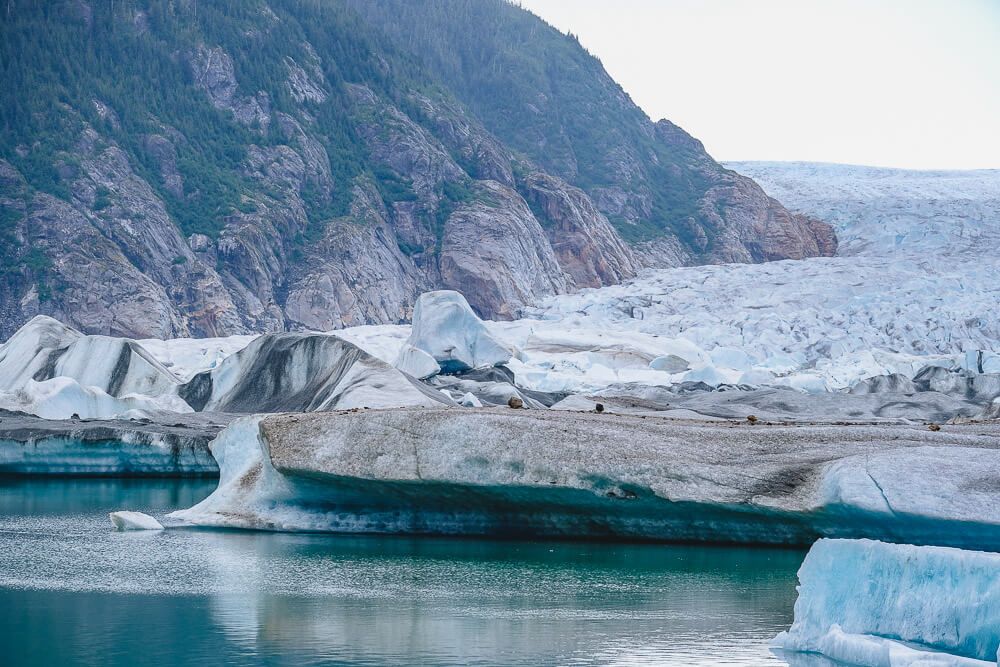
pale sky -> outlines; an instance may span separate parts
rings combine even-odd
[[[1000,168],[1000,0],[521,0],[521,4],[564,32],[573,32],[652,119],[669,118],[703,141],[710,153],[718,160],[808,160],[912,168]]]

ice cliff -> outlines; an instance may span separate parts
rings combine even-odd
[[[231,421],[224,416],[212,415],[186,415],[183,423],[176,416],[164,415],[166,421],[155,422],[149,419],[127,420],[52,420],[0,410],[0,474],[35,474],[131,476],[144,475],[215,475],[218,467],[209,450],[209,442]]]
[[[814,544],[799,571],[799,596],[795,606],[795,620],[789,631],[780,634],[773,643],[776,647],[797,651],[817,652],[845,663],[870,667],[982,667],[999,664],[1000,631],[1000,554],[936,547],[921,547],[862,540],[822,540]]]
[[[953,427],[937,432],[905,426],[761,426],[683,422],[659,418],[556,411],[458,408],[415,409],[258,416],[235,422],[211,444],[222,473],[219,488],[206,501],[176,516],[194,524],[268,529],[704,540],[734,542],[807,544],[819,536],[864,537],[1000,549],[1000,426]]]

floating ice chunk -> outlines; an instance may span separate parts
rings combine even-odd
[[[891,544],[867,540],[822,539],[814,544],[799,571],[800,585],[793,626],[776,637],[772,644],[788,650],[818,652],[836,660],[873,667],[929,666],[981,666],[997,664],[1000,633],[1000,554],[946,548]]]
[[[115,528],[119,531],[158,530],[163,530],[162,524],[153,517],[143,513],[134,511],[117,511],[109,514],[110,519]]]
[[[513,355],[512,349],[493,335],[470,307],[464,296],[455,291],[442,290],[423,293],[418,299],[414,309],[412,331],[407,344],[428,353],[447,372],[499,365],[508,362]]]
[[[401,371],[417,379],[425,379],[440,373],[441,367],[431,355],[423,350],[406,343],[400,351],[397,359],[394,365]]]
[[[818,658],[817,653],[827,656],[837,656],[837,665],[856,665],[873,667],[996,667],[996,663],[913,647],[891,639],[864,634],[853,634],[845,632],[835,623],[829,631],[818,640],[815,648],[808,653],[786,654],[782,655],[793,667],[799,665],[800,661],[796,656],[811,656]],[[826,665],[834,663],[826,661],[802,662],[803,667],[807,665]]]

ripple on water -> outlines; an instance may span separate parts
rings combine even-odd
[[[211,483],[161,480],[132,483],[63,481],[0,484],[0,606],[10,612],[0,634],[11,664],[87,663],[90,656],[104,664],[127,664],[140,652],[157,665],[192,664],[392,664],[739,665],[786,664],[768,652],[767,640],[790,623],[800,551],[657,545],[502,542],[444,539],[279,534],[182,529],[125,533],[112,532],[106,512],[127,507],[157,515],[194,502],[212,489]]]

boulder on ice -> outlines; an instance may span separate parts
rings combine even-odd
[[[874,667],[899,667],[910,665],[956,666],[997,665],[1000,642],[1000,554],[948,548],[892,544],[867,540],[821,540],[814,544],[799,571],[800,585],[793,626],[774,639],[775,647],[796,651],[817,652],[846,663]]]
[[[427,359],[413,350],[422,351],[437,363],[443,372],[456,372],[499,365],[508,362],[514,354],[511,348],[494,336],[472,309],[463,295],[456,291],[442,290],[423,293],[418,299],[414,309],[412,331],[396,363],[397,367],[416,377],[427,377],[426,371],[431,368]]]

